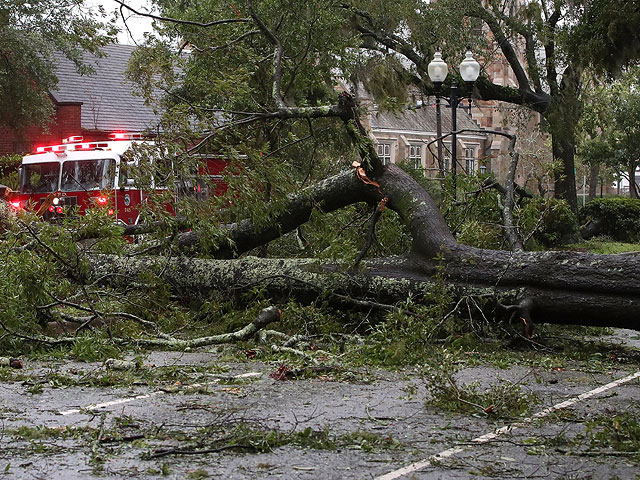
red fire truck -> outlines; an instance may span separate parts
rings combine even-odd
[[[81,136],[74,136],[64,139],[62,144],[38,147],[36,153],[24,156],[19,171],[19,189],[9,195],[9,203],[15,210],[26,209],[36,211],[46,219],[50,219],[67,214],[72,209],[83,215],[89,207],[98,206],[105,207],[119,224],[137,224],[139,220],[139,207],[146,197],[146,192],[137,187],[133,179],[126,177],[127,165],[133,163],[127,156],[134,144],[154,145],[152,141],[144,140],[142,134],[119,132],[110,134],[110,141],[95,141],[85,142]],[[227,190],[221,174],[229,162],[219,159],[207,158],[202,160],[198,175],[178,182],[176,192],[183,194],[195,194],[201,199],[207,198],[211,193],[218,195]],[[214,186],[212,193],[209,185]]]

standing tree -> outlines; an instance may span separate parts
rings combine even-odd
[[[582,73],[586,67],[594,67],[600,72],[617,73],[622,66],[639,57],[640,49],[635,34],[629,34],[640,21],[640,7],[637,3],[620,0],[546,1],[441,0],[431,3],[399,2],[390,10],[374,2],[361,1],[343,2],[343,6],[351,13],[354,27],[362,39],[361,47],[370,51],[368,58],[393,66],[397,78],[416,85],[426,96],[436,93],[425,71],[434,49],[441,47],[451,58],[460,57],[461,48],[468,44],[481,51],[486,63],[493,61],[498,50],[513,72],[517,86],[499,85],[482,76],[476,83],[474,93],[479,99],[492,100],[525,106],[542,115],[552,138],[553,157],[561,164],[555,173],[555,195],[568,201],[573,211],[578,212],[575,182],[575,160],[576,128],[581,115]]]
[[[639,191],[636,179],[636,170],[640,164],[640,129],[637,124],[640,119],[640,95],[637,90],[640,85],[640,70],[636,66],[623,74],[620,79],[598,87],[588,97],[591,101],[586,106],[585,113],[582,124],[584,135],[581,145],[581,156],[593,167],[606,166],[618,173],[619,177],[627,179],[629,184],[629,197],[634,198],[639,198]]]
[[[61,54],[75,62],[80,72],[89,73],[91,69],[82,63],[82,53],[86,51],[98,55],[101,47],[112,41],[116,31],[113,24],[103,21],[106,16],[101,6],[99,12],[101,19],[96,21],[94,10],[84,5],[84,0],[35,0],[30,2],[10,1],[0,3],[0,125],[19,129],[29,125],[38,124],[45,127],[54,109],[47,92],[55,89],[57,81],[55,74],[55,54]]]

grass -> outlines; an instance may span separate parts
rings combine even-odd
[[[612,240],[605,237],[596,237],[592,239],[578,243],[567,245],[567,249],[582,251],[599,254],[616,254],[630,252],[640,251],[640,244],[636,243],[625,243],[612,241]]]

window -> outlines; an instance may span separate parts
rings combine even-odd
[[[479,170],[481,174],[485,174],[487,170],[487,169],[486,165],[480,165]]]
[[[465,148],[466,173],[469,175],[473,175],[475,171],[475,152],[473,148]]]
[[[380,159],[382,161],[383,165],[387,165],[391,163],[391,144],[387,143],[381,143],[377,145],[377,152]]]
[[[468,157],[466,160],[466,173],[469,175],[473,175],[475,170],[474,168],[475,164],[475,162],[473,158],[469,159]]]
[[[411,165],[416,169],[422,169],[422,145],[409,145],[409,152],[408,159]]]
[[[59,162],[48,162],[50,163],[27,164],[23,166],[23,170],[21,174],[20,189],[20,193],[50,193],[58,190],[58,181],[60,166]]]
[[[62,180],[60,188],[61,191],[98,190],[109,188],[113,188],[115,173],[115,162],[110,159],[98,159],[94,160],[88,160],[68,161],[64,162],[62,169]]]

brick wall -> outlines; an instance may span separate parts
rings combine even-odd
[[[33,152],[37,146],[57,144],[61,143],[62,139],[74,135],[84,135],[86,140],[99,140],[106,139],[108,134],[104,132],[97,132],[83,131],[81,127],[81,103],[67,103],[56,105],[54,117],[46,130],[36,125],[28,127],[23,132],[17,132],[9,128],[0,126],[0,155],[4,155],[16,153],[26,153]]]

